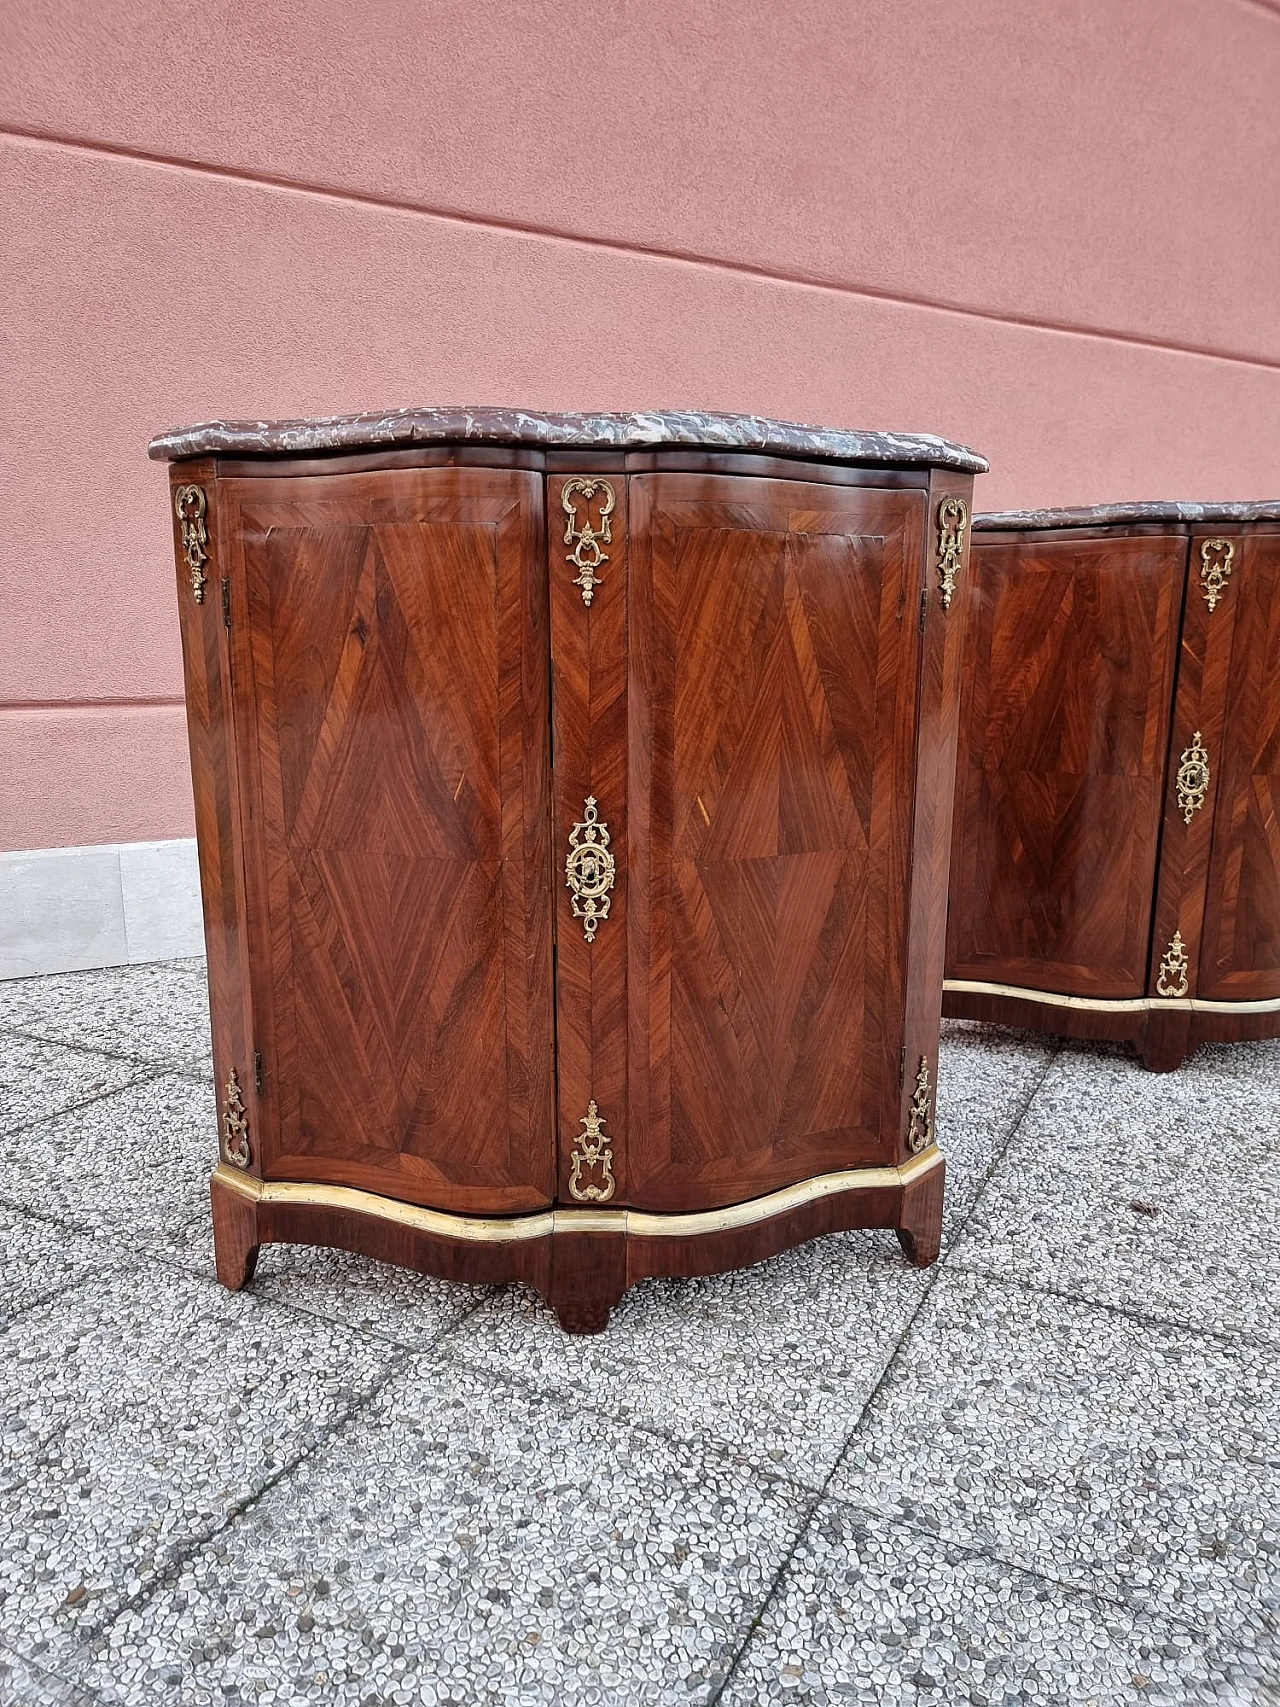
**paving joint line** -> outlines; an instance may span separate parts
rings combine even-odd
[[[0,1344],[4,1341],[13,1329],[30,1313],[58,1299],[68,1297],[87,1283],[112,1271],[109,1264],[91,1264],[81,1271],[67,1278],[62,1284],[54,1286],[18,1308],[0,1324]]]
[[[707,1699],[704,1707],[716,1707],[738,1671],[750,1644],[775,1598],[805,1537],[809,1534],[818,1508],[829,1496],[829,1489],[847,1454],[850,1444],[859,1431],[896,1366],[903,1348],[945,1269],[940,1259],[935,1265],[891,1352],[823,1481],[822,1485],[755,1614],[743,1640],[734,1654],[722,1682]],[[1020,1127],[1032,1102],[1055,1065],[1061,1050],[1056,1048],[1047,1060],[1043,1071],[1028,1091],[1007,1127],[1004,1138],[950,1241],[951,1247],[962,1236],[982,1192]]]
[[[160,1077],[168,1076],[167,1070],[153,1066],[122,1084],[83,1098],[53,1112],[21,1121],[14,1126],[0,1126],[0,1136],[9,1137],[29,1132],[33,1129],[78,1112],[142,1084],[149,1083]],[[46,1041],[41,1039],[30,1039],[34,1041]],[[142,1063],[133,1063],[141,1068]]]
[[[827,1496],[830,1501],[862,1520],[861,1526],[869,1537],[872,1526],[868,1519],[878,1519],[888,1527],[903,1529],[942,1548],[951,1548],[1004,1570],[1014,1570],[1062,1591],[1079,1600],[1092,1600],[1100,1606],[1131,1614],[1136,1610],[1143,1612],[1160,1628],[1177,1627],[1202,1640],[1207,1647],[1222,1641],[1225,1633],[1215,1633],[1173,1613],[1145,1604],[1141,1606],[1080,1582],[1058,1577],[1038,1566],[970,1540],[948,1536],[933,1528],[903,1515],[888,1513],[838,1493]]]
[[[949,1259],[948,1270],[1033,1295],[1052,1297],[1121,1318],[1138,1325],[1157,1327],[1170,1332],[1220,1342],[1227,1349],[1239,1350],[1248,1347],[1275,1355],[1277,1351],[1276,1343],[1259,1334],[1244,1330],[1234,1333],[1225,1329],[1182,1322],[1124,1305],[1091,1297],[1047,1283],[1036,1283],[1013,1274],[1005,1274],[993,1269],[985,1269]]]
[[[86,1633],[86,1646],[101,1641],[126,1614],[140,1609],[177,1578],[186,1563],[215,1539],[228,1532],[278,1486],[337,1439],[369,1407],[414,1358],[428,1353],[449,1329],[443,1329],[428,1345],[418,1350],[395,1346],[382,1375],[327,1425],[318,1430],[316,1438],[243,1499],[235,1503],[212,1528],[195,1535],[172,1554],[152,1580],[122,1602],[109,1617]]]
[[[0,1034],[21,1038],[27,1041],[55,1045],[76,1053],[110,1061],[127,1063],[167,1071],[179,1070],[170,1057],[140,1056],[126,1051],[109,1049],[71,1041],[64,1037],[31,1030],[24,1026],[0,1026]],[[190,1066],[190,1057],[181,1057],[183,1062]]]
[[[10,1647],[6,1650],[11,1656],[40,1677],[65,1686],[74,1693],[76,1698],[72,1707],[82,1707],[83,1702],[93,1706],[102,1707],[103,1698],[98,1690],[28,1655],[22,1653],[15,1647]]]

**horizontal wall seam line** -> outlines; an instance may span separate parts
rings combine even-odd
[[[123,160],[355,206],[415,215],[469,228],[544,239],[632,258],[654,259],[817,292],[919,308],[978,321],[1150,349],[1280,373],[1280,359],[1074,322],[1044,319],[921,295],[912,295],[831,280],[693,252],[625,242],[547,226],[427,206],[409,200],[332,187],[67,136],[0,124],[0,138]]]
[[[0,700],[0,714],[31,712],[54,713],[88,711],[105,711],[127,709],[168,709],[184,707],[185,701],[181,696],[170,698],[135,698],[122,696],[85,699],[28,699]]]

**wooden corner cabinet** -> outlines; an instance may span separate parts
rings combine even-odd
[[[975,520],[956,794],[944,1012],[951,1015],[1133,1043],[1153,1070],[1175,1068],[1200,1042],[1280,1036],[1280,503],[1227,505],[1147,504],[979,516]]]
[[[151,454],[168,459],[212,1009],[222,1157],[212,1182],[218,1276],[242,1287],[264,1241],[330,1244],[461,1281],[530,1283],[571,1331],[599,1331],[624,1289],[644,1276],[705,1274],[753,1262],[817,1234],[858,1226],[895,1227],[910,1259],[928,1264],[938,1252],[944,1169],[933,1126],[970,493],[981,458],[940,440],[826,431],[707,415],[547,416],[498,411],[425,411],[305,423],[216,424],[161,436]]]

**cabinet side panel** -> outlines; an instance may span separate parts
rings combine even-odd
[[[630,1173],[632,1201],[657,1210],[735,1202],[811,1175],[882,1159],[893,1153],[903,1015],[904,907],[914,760],[918,574],[923,495],[681,475],[632,479],[630,639]]]
[[[232,629],[247,637],[250,665],[236,707],[252,749],[254,939],[263,946],[254,989],[262,1036],[268,1177],[342,1183],[449,1210],[492,1214],[542,1206],[554,1193],[549,864],[549,652],[541,482],[533,473],[445,468],[226,483],[224,502],[234,507]]]
[[[230,1073],[234,1070],[248,1117],[248,1172],[260,1173],[251,1033],[248,1026],[243,855],[239,801],[239,780],[230,686],[231,662],[221,589],[226,571],[215,463],[176,464],[170,474],[170,509],[175,531],[178,603],[210,1002],[214,1067],[219,1109],[224,1105]],[[193,541],[185,541],[175,504],[178,494],[195,487],[204,501],[188,497],[182,505],[196,531]],[[211,1161],[217,1139],[211,1132]]]
[[[1280,530],[1258,530],[1236,535],[1236,566],[1215,615],[1234,606],[1234,633],[1220,744],[1209,757],[1216,771],[1213,830],[1197,994],[1216,1000],[1261,1001],[1280,999]],[[1198,569],[1198,545],[1192,567]]]
[[[1145,990],[1186,545],[1185,537],[995,540],[978,535],[972,550],[952,863],[947,976],[1099,998],[1137,997]]]

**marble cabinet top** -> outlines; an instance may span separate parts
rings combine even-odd
[[[1207,503],[1143,501],[1100,505],[1089,507],[977,513],[972,520],[976,531],[1030,531],[1042,529],[1171,523],[1215,526],[1264,521],[1280,521],[1280,500],[1227,503]]]
[[[170,461],[201,455],[258,456],[304,455],[315,452],[400,447],[462,441],[556,448],[605,448],[684,447],[714,450],[771,453],[839,462],[947,467],[974,473],[987,472],[988,462],[971,450],[936,436],[820,428],[748,416],[695,412],[545,414],[494,408],[416,409],[295,421],[211,422],[161,433],[149,445],[151,458]]]

